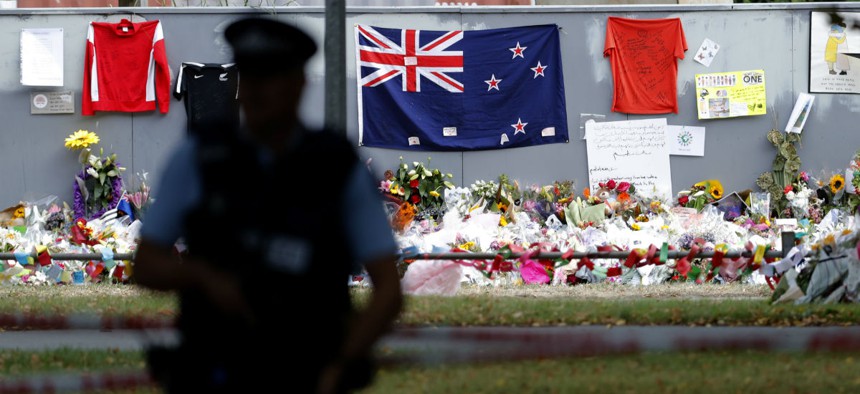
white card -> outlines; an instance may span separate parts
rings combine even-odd
[[[709,67],[714,58],[719,50],[720,45],[707,38],[705,38],[702,44],[699,48],[694,58],[695,61],[700,63],[707,67]]]
[[[699,156],[704,156],[705,136],[705,127],[667,125],[666,137],[670,150],[670,155]]]

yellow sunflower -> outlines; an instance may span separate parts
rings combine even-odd
[[[840,174],[837,174],[832,176],[829,183],[830,187],[832,193],[836,193],[841,190],[844,186],[845,181],[844,177]]]
[[[699,182],[693,185],[696,189],[707,191],[713,199],[717,200],[723,197],[723,193],[724,189],[720,181],[716,179],[711,179]]]
[[[88,147],[90,145],[96,144],[99,142],[99,138],[96,133],[91,132],[86,130],[78,130],[65,139],[65,147],[69,149],[79,149]]]
[[[723,194],[723,189],[721,185],[717,184],[713,185],[712,185],[709,191],[710,194],[713,199],[718,200],[722,198]]]

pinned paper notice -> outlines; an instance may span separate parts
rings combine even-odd
[[[674,125],[668,125],[666,135],[670,150],[670,155],[699,156],[704,156],[705,127],[686,126]]]
[[[38,29],[22,29],[20,36],[20,52],[21,84],[28,86],[63,86],[64,63],[63,50],[63,28],[40,28]]]
[[[793,133],[801,133],[814,101],[815,97],[809,94],[804,93],[800,93],[792,112],[785,131]]]
[[[705,38],[702,44],[693,59],[708,68],[719,50],[720,46],[718,44],[707,38]]]
[[[503,133],[501,136],[500,143],[500,145],[504,145],[504,143],[509,142],[509,139],[507,135]]]
[[[419,137],[415,136],[408,138],[408,142],[409,146],[418,145],[420,145],[420,142]]]

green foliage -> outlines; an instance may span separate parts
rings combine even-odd
[[[786,187],[792,185],[798,177],[801,166],[801,159],[797,152],[796,144],[800,143],[802,134],[798,133],[787,133],[772,129],[767,134],[767,140],[773,144],[777,151],[772,166],[772,170],[761,174],[756,181],[757,186],[766,192],[770,193],[772,207],[775,208],[778,217],[782,217],[786,207],[788,206],[789,202],[785,195],[784,191]]]

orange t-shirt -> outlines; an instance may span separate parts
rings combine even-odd
[[[631,19],[608,16],[604,56],[610,58],[614,84],[612,111],[636,114],[678,113],[677,96],[677,63],[676,58],[683,59],[687,46],[680,19]]]

